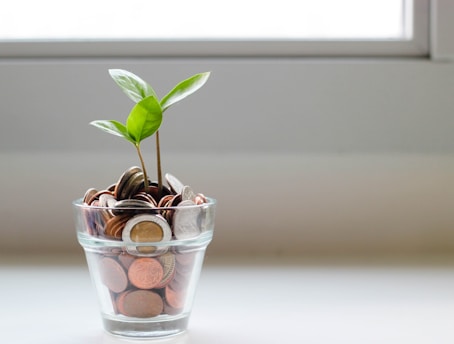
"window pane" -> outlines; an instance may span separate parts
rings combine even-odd
[[[408,0],[293,0],[266,1],[262,0],[231,0],[227,1],[199,0],[180,0],[164,1],[142,0],[79,0],[75,1],[47,0],[9,0],[2,4],[0,27],[0,40],[57,39],[209,39],[250,39],[254,40],[273,39],[397,39],[408,38],[409,33],[405,31],[405,6]]]

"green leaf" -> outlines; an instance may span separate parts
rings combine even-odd
[[[133,139],[129,134],[126,127],[121,123],[117,121],[113,120],[96,120],[89,123],[92,125],[110,134],[111,134],[122,137],[133,143],[135,143]]]
[[[159,103],[154,96],[149,96],[139,102],[134,106],[129,115],[126,122],[126,126],[128,133],[133,139],[136,144],[140,143],[144,139],[154,134],[160,127],[162,120],[162,111]]]
[[[163,97],[160,103],[163,112],[169,107],[179,101],[185,98],[196,91],[203,86],[210,76],[210,72],[203,73],[197,74],[181,82],[170,91],[167,95]]]
[[[146,82],[136,75],[128,71],[120,69],[110,69],[109,72],[110,75],[117,84],[125,93],[128,97],[136,103],[149,96],[153,96],[157,99],[158,98],[155,92],[151,86]]]

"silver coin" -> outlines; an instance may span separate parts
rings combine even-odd
[[[175,275],[176,271],[176,261],[175,256],[172,252],[167,252],[157,258],[159,262],[160,262],[162,266],[164,271],[164,275],[159,285],[155,286],[154,288],[160,289],[168,285],[173,279]]]
[[[182,200],[183,201],[189,200],[192,201],[195,199],[196,195],[192,189],[191,187],[186,185],[186,186],[183,187],[181,192]]]
[[[164,253],[169,249],[166,247],[157,247],[153,245],[144,245],[146,243],[166,242],[171,240],[172,236],[172,231],[166,220],[161,215],[141,214],[133,217],[126,223],[122,233],[122,238],[124,242],[128,243],[127,250],[130,254],[145,256],[152,256]],[[142,245],[138,246],[129,245],[130,244],[141,243]]]
[[[179,194],[181,193],[184,186],[184,184],[174,176],[166,172],[165,177],[171,189],[174,193]]]
[[[109,192],[110,193],[102,193],[99,197],[98,205],[101,207],[106,208],[110,208],[108,209],[102,209],[100,213],[102,214],[106,221],[112,217],[114,216],[112,209],[109,209],[114,207],[117,201],[113,195]]]
[[[172,226],[173,224],[173,232],[176,238],[180,240],[188,239],[195,237],[200,234],[201,231],[199,223],[200,221],[201,208],[195,205],[195,203],[191,200],[184,200],[179,203],[178,207],[175,211],[173,217]]]
[[[117,201],[113,195],[108,193],[104,193],[99,196],[99,206],[104,207],[110,207],[108,208],[114,207],[117,202]]]

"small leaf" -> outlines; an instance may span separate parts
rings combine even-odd
[[[146,82],[136,75],[128,71],[120,69],[110,69],[109,72],[110,75],[120,88],[125,92],[128,97],[136,103],[149,96],[153,96],[156,98],[158,97],[152,87]]]
[[[170,91],[167,95],[163,97],[160,103],[163,112],[169,107],[179,101],[185,98],[196,91],[204,85],[210,76],[210,72],[206,72],[204,73],[197,74],[181,82]]]
[[[96,120],[89,123],[92,125],[110,134],[111,134],[122,137],[133,143],[134,143],[134,141],[129,134],[125,126],[121,123],[117,121],[113,120]]]
[[[154,134],[160,127],[162,120],[162,111],[159,103],[154,96],[149,96],[139,102],[134,106],[129,115],[126,122],[126,126],[128,133],[133,140],[137,144],[144,139]]]

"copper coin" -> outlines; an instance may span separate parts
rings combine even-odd
[[[143,192],[139,192],[132,197],[134,199],[141,200],[150,203],[154,206],[156,207],[157,205],[156,201],[151,195],[147,193],[142,191]]]
[[[84,203],[90,205],[93,197],[98,191],[96,189],[92,188],[91,188],[87,190],[84,195],[83,200]]]
[[[84,198],[87,197],[91,197],[85,202],[89,205],[102,207],[106,205],[104,205],[99,202],[100,197],[104,194],[108,194],[112,195],[112,192],[107,190],[105,190],[97,191],[96,193],[90,193],[90,188],[85,195]],[[96,189],[91,189],[93,191],[92,192]]]
[[[169,202],[169,206],[174,207],[178,205],[179,205],[182,200],[182,195],[180,194],[175,195],[173,198],[172,197],[170,204]]]
[[[123,199],[127,199],[130,198],[137,193],[138,193],[141,188],[143,188],[144,182],[144,172],[140,171],[134,174],[127,180],[125,185],[122,190],[121,194]]]
[[[154,185],[152,184],[148,186],[148,190],[146,192],[154,199],[158,201],[159,197],[158,192],[159,190],[157,185]]]
[[[118,259],[119,261],[125,269],[129,269],[130,266],[135,259],[136,257],[127,253],[122,253],[118,255]]]
[[[124,172],[115,186],[114,195],[117,200],[121,200],[123,196],[124,195],[123,190],[126,184],[133,174],[143,171],[139,168],[141,167],[133,166]]]
[[[104,230],[105,225],[109,217],[104,211],[99,211],[99,209],[88,209],[87,207],[87,210],[92,210],[91,213],[91,217],[92,223],[94,230],[94,232],[98,234],[100,233],[102,234]],[[98,201],[96,200],[92,202],[92,205],[96,206],[96,205]]]
[[[156,293],[152,291],[146,290],[130,290],[120,295],[117,299],[117,307],[119,312],[124,315],[130,317],[145,318],[154,317],[162,313],[164,305],[161,297]]]
[[[126,295],[132,291],[133,290],[127,290],[118,295],[115,301],[115,305],[113,307],[116,314],[121,313],[123,313],[124,310],[123,309],[124,299]]]
[[[158,204],[158,207],[165,207],[168,202],[175,196],[173,195],[166,195],[164,196],[160,199],[160,200]]]
[[[183,292],[177,292],[168,286],[165,289],[165,297],[167,304],[171,307],[176,309],[180,309],[184,307],[185,299],[185,293]]]
[[[181,194],[176,194],[178,195],[175,195],[170,199],[166,205],[166,207],[176,207],[181,201]],[[169,209],[165,211],[163,215],[169,224],[170,225],[172,226],[173,221],[173,217],[175,210],[171,209]]]
[[[170,306],[166,303],[164,303],[164,306],[163,313],[170,315],[176,315],[180,313],[181,311],[181,309],[174,308]]]
[[[115,189],[116,185],[117,184],[112,184],[110,185],[106,188],[106,189],[114,194]]]
[[[189,282],[189,279],[186,277],[177,272],[176,271],[173,278],[168,285],[173,291],[178,292],[184,292],[186,289]]]
[[[164,273],[162,265],[156,259],[152,258],[137,258],[130,266],[128,270],[128,276],[129,280],[132,284],[138,288],[143,289],[149,289],[153,288],[160,283],[163,277]]]
[[[84,218],[87,232],[91,235],[97,236],[99,234],[99,230],[103,228],[99,228],[98,223],[98,215],[96,209],[92,209],[89,207],[84,207],[86,208],[82,208]]]
[[[149,184],[149,188],[146,191],[148,193],[159,203],[160,199],[164,196],[171,194],[171,192],[166,186],[162,185],[161,195],[159,192],[158,184],[154,182]],[[144,189],[142,190],[145,191]]]
[[[194,201],[194,202],[198,205],[202,204],[207,203],[207,199],[203,194],[199,193],[195,196]]]
[[[104,234],[107,236],[112,237],[117,239],[121,239],[123,230],[127,222],[130,218],[128,215],[118,215],[120,216],[115,216],[111,218],[106,222],[104,230]]]
[[[128,284],[128,279],[125,271],[121,265],[117,261],[112,258],[104,257],[99,261],[99,267],[101,279],[103,283],[107,288],[113,292],[118,293],[123,291],[127,288]]]
[[[165,207],[170,207],[171,202],[174,196],[173,195],[169,195],[172,197],[168,198],[165,197],[162,199],[162,204],[160,200],[160,207],[167,208]],[[169,221],[168,214],[170,210],[166,209],[165,210],[161,210],[160,214],[165,218],[169,225],[171,225],[171,223]],[[163,199],[165,198],[165,200]]]

